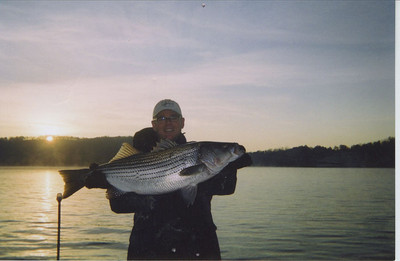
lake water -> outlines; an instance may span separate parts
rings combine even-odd
[[[391,260],[395,259],[395,169],[295,168],[264,168],[250,167],[239,170],[237,187],[234,196],[216,196],[212,201],[214,221],[218,228],[218,232],[223,259],[285,260],[334,259],[368,259]],[[63,181],[56,171],[60,168],[16,167],[0,167],[0,202],[1,206],[0,219],[0,259],[55,259],[57,239],[57,207],[56,194],[63,191]],[[81,260],[86,259],[126,259],[129,236],[133,223],[131,214],[115,214],[110,209],[104,191],[100,189],[83,189],[62,202],[61,259]]]

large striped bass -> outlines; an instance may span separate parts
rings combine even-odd
[[[162,140],[151,153],[140,153],[127,143],[123,144],[120,150],[114,158],[108,163],[90,169],[70,170],[60,170],[59,172],[63,177],[65,184],[63,198],[66,198],[85,186],[86,179],[93,174],[106,179],[108,183],[112,186],[112,190],[118,191],[121,194],[129,192],[133,192],[144,195],[156,195],[181,190],[186,201],[192,205],[197,193],[197,184],[207,180],[215,176],[227,165],[241,156],[245,153],[245,148],[237,143],[203,142],[192,142],[181,145],[175,143],[167,140]]]

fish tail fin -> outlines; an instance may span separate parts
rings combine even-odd
[[[61,176],[62,176],[65,183],[64,188],[63,199],[67,198],[85,186],[85,182],[87,178],[91,172],[89,169],[81,169],[77,170],[60,170],[59,172]]]

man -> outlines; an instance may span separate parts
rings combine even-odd
[[[220,250],[216,232],[211,213],[211,200],[214,195],[228,195],[234,193],[236,185],[236,169],[252,164],[249,155],[246,154],[241,158],[227,166],[220,174],[209,180],[199,184],[196,198],[193,204],[188,206],[178,191],[161,195],[141,195],[131,192],[110,200],[111,209],[117,213],[134,213],[134,226],[131,233],[127,259],[221,259]],[[185,120],[178,104],[168,99],[158,102],[153,111],[152,128],[146,128],[136,133],[133,139],[133,146],[141,152],[150,152],[160,139],[167,139],[180,144],[186,143],[186,139],[182,132]]]

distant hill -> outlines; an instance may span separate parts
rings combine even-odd
[[[132,137],[109,137],[87,138],[65,137],[61,136],[59,137],[54,137],[53,141],[49,142],[44,137],[34,138],[19,137],[11,138],[0,138],[0,165],[15,166],[89,166],[89,164],[94,162],[99,163],[106,163],[116,154],[123,142],[132,143]]]
[[[389,137],[388,139],[371,143],[359,145],[355,145],[350,148],[344,145],[340,145],[339,147],[329,148],[318,146],[311,148],[307,146],[302,146],[289,149],[285,149],[262,151],[251,153],[250,154],[253,160],[253,166],[265,166],[288,167],[358,167],[395,168],[395,138]]]
[[[50,142],[43,137],[38,137],[34,138],[26,137],[0,138],[0,166],[88,166],[92,163],[104,163],[109,161],[116,153],[123,142],[131,143],[133,137],[129,136],[121,137],[80,138],[59,136]],[[302,146],[289,149],[280,149],[261,151],[249,153],[253,160],[253,166],[298,167],[377,167],[394,168],[395,164],[395,138],[389,137],[388,139],[371,143],[359,145],[355,145],[350,148],[344,145],[340,145],[339,147],[329,148],[318,146],[311,148],[307,146]]]

